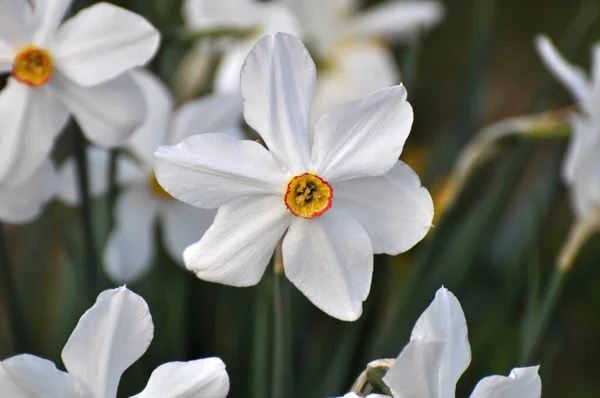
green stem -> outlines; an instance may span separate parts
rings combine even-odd
[[[75,158],[77,166],[78,185],[80,200],[80,207],[83,226],[83,231],[86,256],[84,262],[85,266],[86,288],[86,293],[91,306],[95,302],[97,285],[98,266],[98,262],[95,244],[94,235],[91,201],[89,189],[89,178],[86,148],[86,140],[82,133],[79,129],[75,134]]]
[[[273,296],[274,300],[274,338],[272,370],[271,398],[293,398],[292,373],[291,342],[289,323],[289,298],[287,294],[285,275],[277,272],[274,276],[274,292]]]
[[[5,310],[12,331],[16,352],[28,352],[29,342],[24,314],[22,310],[21,305],[18,298],[15,280],[11,264],[9,250],[4,231],[4,226],[0,224],[0,285],[1,297],[4,304]]]
[[[263,398],[268,396],[269,390],[269,382],[270,350],[271,332],[269,326],[273,313],[271,306],[273,298],[273,278],[266,276],[260,286],[257,293],[253,332],[252,361],[252,373],[250,382],[251,390],[251,397],[256,398]]]

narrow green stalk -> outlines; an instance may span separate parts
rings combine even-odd
[[[75,134],[75,158],[77,166],[78,187],[80,195],[80,207],[83,226],[83,232],[86,256],[84,260],[85,270],[85,279],[86,293],[91,306],[95,302],[97,286],[98,264],[97,254],[95,245],[91,201],[89,189],[89,179],[86,146],[87,144],[82,132],[79,129]]]
[[[111,227],[114,220],[114,211],[118,190],[117,176],[118,172],[118,162],[117,164],[118,151],[114,149],[110,151],[110,155],[108,169],[109,182],[108,191],[108,213],[111,218]]]
[[[269,370],[271,349],[270,351],[271,332],[269,327],[273,314],[272,308],[273,292],[273,278],[266,276],[259,286],[255,305],[256,307],[254,321],[251,359],[252,363],[251,370],[252,371],[250,383],[251,393],[251,397],[256,398],[263,398],[269,396]]]
[[[274,292],[273,296],[274,300],[274,326],[272,374],[271,393],[271,398],[293,398],[292,372],[291,341],[289,322],[290,311],[285,276],[281,273],[275,273],[274,278]]]
[[[22,310],[21,304],[18,299],[13,271],[11,266],[10,255],[4,231],[4,227],[0,223],[0,289],[2,302],[4,303],[5,311],[8,319],[8,323],[12,330],[13,339],[15,347],[15,351],[21,353],[29,351],[29,342],[24,314]]]
[[[526,335],[522,345],[520,363],[523,365],[529,363],[535,350],[544,334],[552,313],[562,293],[568,273],[558,268],[557,267],[549,283],[540,306],[537,313],[533,315],[535,317],[533,325]]]

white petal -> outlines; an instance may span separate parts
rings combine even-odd
[[[36,398],[40,397],[49,398],[85,398],[90,396],[86,388],[73,377],[67,373],[58,370],[53,362],[28,354],[23,354],[6,359],[0,363],[0,394],[2,397],[19,398]]]
[[[367,298],[370,289],[373,267],[373,254],[369,237],[360,224],[349,215],[331,209],[319,217],[311,220],[295,217],[283,241],[283,258],[285,273],[288,278],[313,304],[331,316],[346,321],[353,321],[359,318],[362,312],[362,302]]]
[[[228,133],[236,131],[236,127],[241,126],[242,114],[242,103],[241,98],[238,94],[226,93],[218,94],[209,95],[188,103],[180,108],[174,115],[172,128],[168,140],[167,144],[173,145],[178,143],[190,136],[201,133]],[[242,139],[239,128],[237,130],[238,134],[230,134],[236,138]]]
[[[259,282],[278,242],[290,224],[291,213],[285,208],[282,197],[272,196],[264,196],[252,197],[245,196],[220,207],[214,222],[199,242],[188,247],[184,252],[184,262],[187,268],[195,272],[200,279],[235,286],[251,286]]]
[[[159,203],[151,197],[147,187],[135,185],[125,190],[117,200],[115,218],[115,225],[108,239],[104,254],[105,271],[110,278],[118,284],[134,282],[142,276],[149,269],[155,254],[154,229]]]
[[[374,253],[385,253],[393,255],[406,251],[423,239],[431,227],[434,212],[432,199],[428,191],[422,186],[418,177],[410,167],[404,163],[399,161],[388,173],[380,177],[368,177],[346,181],[333,186],[334,190],[334,205],[353,215],[369,235]]]
[[[264,147],[254,141],[244,140],[237,140],[226,134],[209,134],[197,134],[186,139],[179,144],[171,147],[161,146],[156,153],[158,159],[155,166],[156,175],[161,186],[175,198],[198,207],[207,208],[215,208],[234,199],[245,195],[268,194],[275,194],[283,196],[287,182],[287,175]]]
[[[296,175],[308,171],[310,158],[308,141],[309,133],[310,108],[315,86],[316,68],[307,50],[299,39],[287,34],[279,33],[263,37],[255,46],[246,59],[241,74],[241,89],[244,100],[244,115],[246,122],[260,134],[274,157],[287,166],[290,172]]]
[[[225,398],[229,390],[229,378],[225,369],[225,365],[220,358],[207,358],[186,362],[172,362],[166,363],[158,367],[152,374],[145,389],[139,394],[134,398],[179,398],[188,397]]]
[[[154,328],[147,304],[141,297],[124,287],[104,291],[99,295],[95,304],[80,319],[62,352],[63,361],[69,373],[88,386],[94,397],[115,397],[121,374],[144,353],[152,340]]]
[[[109,184],[109,174],[110,152],[104,149],[93,147],[87,147],[88,181],[90,195],[94,198],[100,197],[104,195],[108,192]],[[80,202],[77,166],[74,158],[70,157],[60,166],[59,173],[59,191],[58,193],[60,201],[71,206],[77,206]],[[134,182],[146,182],[149,177],[137,164],[128,157],[124,156],[117,156],[117,184],[122,186]]]
[[[30,44],[31,37],[31,33],[34,28],[35,24],[33,17],[33,11],[30,5],[27,1],[4,0],[0,2],[0,39],[4,40],[9,45],[15,50],[17,50]]]
[[[257,42],[252,38],[230,44],[223,54],[215,71],[214,84],[214,90],[219,93],[238,93],[240,90],[240,74],[244,63],[249,53]]]
[[[0,94],[0,120],[2,120],[2,134],[0,134],[0,181],[17,183],[29,177],[33,171],[43,163],[49,155],[55,140],[68,120],[68,113],[64,106],[57,99],[52,87],[46,86],[34,89],[20,83],[10,77],[7,85]]]
[[[9,223],[23,223],[31,221],[39,216],[43,205],[55,196],[58,183],[56,173],[50,161],[46,161],[34,171],[32,175],[23,181],[14,186],[0,185],[0,220]]]
[[[254,28],[259,21],[257,12],[260,10],[261,4],[253,0],[185,0],[183,3],[183,11],[182,15],[187,27],[192,30],[197,31],[233,29],[245,30]]]
[[[470,397],[473,398],[541,398],[541,380],[538,374],[538,366],[524,368],[516,368],[511,371],[509,377],[499,376],[490,376],[483,379],[478,383]]]
[[[105,82],[118,76],[137,66],[143,65],[152,58],[158,47],[160,39],[160,34],[149,22],[139,15],[117,6],[101,2],[83,10],[63,24],[54,38],[50,47],[56,67],[73,81],[83,86],[90,86]]]
[[[127,146],[139,160],[149,167],[154,164],[154,153],[158,147],[164,143],[172,114],[174,105],[174,99],[165,84],[157,77],[145,70],[139,69],[132,72],[131,75],[141,89],[146,107],[146,116],[143,122],[135,131],[130,138]]]
[[[429,398],[442,398],[454,396],[456,383],[470,362],[471,358],[470,347],[468,342],[466,321],[460,304],[454,295],[445,288],[441,288],[437,292],[434,300],[417,321],[411,335],[410,342],[401,353],[386,375],[383,380],[391,390],[394,396]]]
[[[569,144],[568,151],[565,157],[563,165],[563,177],[567,183],[573,183],[575,180],[575,176],[580,172],[582,167],[585,167],[586,160],[591,156],[595,156],[595,144],[599,138],[596,132],[596,127],[592,119],[584,116],[573,114],[570,118],[570,122],[572,129],[572,136]]]
[[[74,0],[36,0],[33,7],[34,15],[37,24],[33,40],[34,43],[42,47],[46,47],[49,42],[53,37],[69,9],[73,1]]]
[[[360,100],[353,101],[337,107],[330,113],[322,116],[316,123],[312,150],[312,166],[321,177],[331,182],[361,177],[383,175],[395,165],[402,150],[405,141],[409,134],[413,119],[412,107],[406,100],[407,93],[404,86],[400,85],[371,93]]]
[[[199,240],[212,224],[216,214],[215,210],[200,209],[174,200],[169,203],[165,203],[161,210],[163,226],[163,239],[165,246],[172,258],[180,263],[183,263],[183,253],[186,248]]]
[[[10,45],[6,43],[0,38],[0,73],[6,73],[11,71],[13,67],[13,63],[15,55],[13,50]]]
[[[60,93],[61,99],[73,114],[79,125],[87,137],[95,144],[102,147],[113,147],[125,144],[135,129],[139,127],[145,118],[145,106],[141,90],[130,75],[123,75],[107,82],[93,87],[82,87],[55,73],[53,79],[57,80],[56,86]]]
[[[536,49],[543,62],[550,71],[567,88],[580,104],[585,104],[590,94],[590,86],[585,73],[582,69],[577,66],[571,64],[565,60],[547,36],[543,35],[538,35],[535,40]]]
[[[423,29],[428,29],[437,24],[441,21],[444,15],[444,7],[439,1],[394,1],[369,8],[367,11],[360,13],[349,21],[344,34],[355,37],[372,37],[387,36],[391,38],[404,39],[410,38]]]

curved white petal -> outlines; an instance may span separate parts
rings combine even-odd
[[[30,44],[31,37],[31,33],[35,26],[35,22],[33,16],[33,11],[30,5],[27,1],[4,0],[0,2],[0,38],[8,44],[15,50],[17,50]]]
[[[236,138],[242,139],[243,135],[239,127],[242,119],[242,102],[239,94],[227,93],[209,95],[188,103],[184,105],[174,113],[172,127],[166,144],[174,145],[180,142],[189,136],[201,133],[229,133]]]
[[[141,89],[146,107],[146,116],[143,122],[134,132],[131,136],[127,146],[140,161],[149,168],[154,164],[154,153],[159,146],[165,143],[165,141],[174,106],[174,99],[165,84],[157,77],[148,71],[140,69],[130,72],[134,80]]]
[[[183,19],[187,28],[196,31],[235,29],[245,30],[254,28],[258,22],[258,15],[261,5],[258,1],[252,0],[184,0],[182,10]]]
[[[118,284],[135,282],[150,268],[155,252],[154,229],[159,205],[158,200],[152,198],[146,186],[139,186],[135,185],[125,190],[117,200],[115,216],[115,225],[109,236],[104,253],[104,268],[107,275]]]
[[[572,134],[567,153],[564,160],[563,167],[563,178],[568,183],[574,183],[576,175],[581,172],[581,168],[585,166],[586,161],[591,156],[595,156],[595,148],[600,142],[600,137],[596,131],[596,127],[593,120],[588,117],[573,114],[570,118],[570,122],[572,129]]]
[[[246,59],[241,74],[241,89],[244,102],[244,115],[246,122],[260,134],[274,157],[287,166],[290,172],[296,175],[308,171],[310,159],[308,138],[309,133],[310,108],[315,86],[316,68],[307,50],[299,39],[288,34],[279,33],[267,36],[259,40]]]
[[[518,368],[513,369],[508,377],[500,376],[490,376],[482,379],[476,386],[470,397],[473,398],[541,398],[541,380],[538,374],[539,365],[534,367]]]
[[[124,145],[136,128],[140,126],[144,119],[146,110],[141,90],[130,75],[124,75],[96,86],[90,87],[82,87],[68,80],[56,72],[53,78],[57,82],[56,86],[62,100],[71,112],[84,133],[92,142],[101,147],[112,147]]]
[[[58,31],[50,46],[56,67],[70,79],[82,86],[91,86],[108,81],[137,66],[143,65],[152,58],[158,47],[160,39],[160,34],[148,21],[139,15],[120,7],[102,2],[86,8],[65,22]]]
[[[236,94],[240,92],[240,84],[241,70],[248,55],[256,43],[254,38],[238,41],[240,42],[231,43],[221,57],[215,72],[214,80],[213,84],[215,92],[220,93],[229,93]]]
[[[255,197],[245,196],[230,202],[220,207],[212,225],[200,240],[187,248],[184,252],[184,262],[187,268],[194,272],[200,279],[235,286],[251,286],[259,282],[278,242],[288,227],[290,222],[291,213],[285,208],[282,197],[267,195]]]
[[[254,141],[233,139],[230,135],[209,133],[196,135],[186,139],[179,144],[171,147],[162,146],[156,151],[157,161],[155,167],[157,179],[163,188],[175,198],[198,207],[207,208],[215,208],[244,195],[275,194],[283,196],[287,182],[287,175],[264,147]]]
[[[410,132],[413,119],[412,107],[406,100],[407,93],[402,84],[371,93],[362,99],[346,103],[337,107],[330,113],[324,115],[316,122],[312,151],[312,168],[323,178],[331,182],[361,177],[384,175],[395,165],[402,151],[404,143]]]
[[[409,39],[423,29],[428,29],[439,23],[442,19],[444,15],[444,5],[438,1],[392,1],[372,7],[363,12],[359,13],[349,21],[344,32],[347,36],[360,37],[375,37],[386,36],[390,38],[403,39]]]
[[[94,397],[115,397],[121,374],[145,352],[153,337],[154,329],[148,306],[143,298],[123,287],[102,292],[98,297],[95,304],[81,317],[62,352],[63,361],[69,373],[88,386]]]
[[[49,42],[54,36],[71,5],[74,0],[35,0],[33,8],[33,16],[35,19],[36,27],[33,39],[34,43],[42,47],[46,47]]]
[[[9,44],[3,41],[0,36],[0,73],[6,73],[11,71],[13,67],[13,63],[15,55],[14,51]]]
[[[34,171],[32,175],[23,181],[15,185],[0,185],[0,220],[7,223],[23,223],[31,221],[39,216],[44,204],[54,197],[57,189],[57,175],[50,161],[46,161]]]
[[[172,362],[166,363],[158,367],[152,374],[145,389],[140,393],[131,398],[179,398],[188,397],[225,398],[229,390],[229,378],[222,360],[218,358],[207,358],[186,362]]]
[[[578,102],[585,107],[591,93],[591,89],[585,73],[582,69],[577,66],[571,64],[565,60],[547,36],[543,35],[538,35],[535,40],[535,46],[537,51],[543,62],[553,75],[568,89]]]
[[[437,292],[434,300],[417,321],[411,335],[410,342],[404,349],[383,379],[394,395],[404,397],[437,398],[454,397],[457,381],[470,363],[471,357],[466,321],[460,304],[454,295],[445,288],[440,288]]]
[[[28,354],[23,354],[6,359],[0,363],[0,396],[14,398],[36,398],[40,397],[49,398],[85,398],[90,396],[89,391],[73,377],[67,373],[61,371],[56,368],[55,364],[50,361]]]
[[[359,318],[362,312],[362,302],[367,298],[370,289],[373,267],[373,253],[368,235],[357,221],[345,213],[337,212],[332,208],[320,217],[313,219],[294,218],[282,244],[285,274],[294,285],[317,307],[331,316],[346,321],[353,321]]]
[[[399,160],[394,167],[386,174],[380,177],[369,177],[351,180],[333,185],[334,191],[334,200],[333,205],[352,215],[362,226],[369,235],[374,253],[385,253],[393,255],[406,251],[423,239],[431,227],[434,213],[432,198],[426,188],[422,187],[419,178],[409,166]]]
[[[57,99],[52,87],[46,86],[34,89],[20,83],[10,77],[7,84],[0,94],[0,119],[2,123],[2,132],[0,136],[0,181],[6,182],[17,183],[29,177],[36,168],[46,160],[52,149],[55,140],[68,120],[68,113],[66,109]]]
[[[178,201],[173,199],[170,203],[165,203],[161,210],[161,214],[163,226],[163,239],[165,246],[172,258],[183,265],[183,253],[186,248],[199,240],[213,223],[217,211],[213,209],[200,209]]]

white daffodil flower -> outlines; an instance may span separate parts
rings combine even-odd
[[[242,70],[241,83],[245,121],[260,134],[268,149],[256,142],[237,140],[225,134],[205,134],[193,136],[172,147],[160,147],[157,152],[156,175],[163,188],[176,198],[201,208],[219,208],[215,221],[199,242],[184,250],[184,262],[199,278],[235,286],[250,286],[259,282],[281,237],[285,274],[315,305],[330,315],[343,320],[357,320],[370,289],[374,253],[398,254],[409,249],[423,238],[431,226],[434,208],[430,196],[410,167],[398,160],[413,120],[412,108],[406,100],[406,89],[400,85],[372,93],[363,99],[344,104],[319,119],[313,133],[309,132],[310,108],[315,86],[316,68],[309,54],[299,39],[287,34],[279,33],[262,38],[248,56]]]
[[[546,36],[541,35],[536,38],[536,48],[544,63],[557,79],[562,82],[571,93],[579,105],[581,113],[571,115],[572,138],[563,168],[563,178],[571,190],[572,201],[577,220],[559,261],[560,266],[566,268],[570,267],[579,249],[587,240],[589,236],[600,229],[600,43],[595,45],[592,50],[592,70],[589,78],[582,69],[569,63],[564,59]]]
[[[408,397],[415,398],[449,398],[454,397],[457,382],[471,361],[471,355],[466,320],[460,304],[456,297],[442,286],[437,292],[434,300],[418,319],[413,329],[410,340],[383,378],[384,383],[389,387],[394,398]],[[538,374],[538,366],[513,369],[508,377],[500,376],[489,376],[480,380],[469,397],[473,398],[541,398],[541,380]],[[371,398],[382,396],[373,394],[367,396]],[[353,397],[349,394],[345,397]]]
[[[72,114],[88,138],[99,146],[112,146],[123,143],[127,137],[143,120],[145,111],[139,90],[132,80],[125,72],[148,61],[155,54],[159,41],[159,34],[154,27],[139,15],[107,3],[99,3],[85,9],[60,25],[73,0],[36,0],[34,6],[26,0],[0,0],[0,72],[10,72],[11,76],[0,94],[0,118],[3,124],[3,131],[0,135],[0,181],[22,181],[46,159],[52,148],[53,142]]]
[[[149,72],[137,70],[131,74],[142,90],[149,116],[130,138],[127,147],[135,159],[124,156],[118,156],[117,182],[122,191],[116,202],[115,226],[109,237],[104,254],[104,264],[107,275],[117,283],[129,283],[135,281],[147,272],[155,256],[154,234],[156,222],[161,221],[163,241],[168,252],[175,261],[182,262],[182,252],[209,228],[214,218],[215,211],[199,209],[174,199],[161,188],[154,175],[154,153],[160,145],[177,143],[191,134],[212,131],[225,131],[236,137],[242,137],[243,133],[236,123],[241,117],[241,105],[237,96],[223,95],[213,95],[190,103],[173,113],[173,100],[167,88]],[[93,198],[107,194],[109,182],[109,152],[103,149],[89,148],[88,153],[90,176],[90,191]],[[76,165],[72,158],[62,165],[60,173],[61,183],[61,201],[74,206],[80,201],[76,183]]]
[[[0,396],[15,398],[36,398],[41,397],[64,398],[116,398],[118,386],[122,373],[143,355],[153,338],[154,328],[149,308],[143,298],[123,287],[102,292],[93,306],[82,316],[62,351],[62,360],[68,372],[59,371],[52,362],[29,354],[18,355],[0,362]],[[218,358],[207,358],[186,362],[167,362],[154,370],[144,390],[133,397],[146,398],[208,397],[215,398],[226,397],[229,389],[229,379],[223,362]]]
[[[19,224],[28,222],[33,220],[40,215],[43,205],[55,196],[57,188],[57,179],[56,172],[51,162],[45,161],[26,179],[14,185],[4,184],[0,184],[0,221],[11,224]]]

